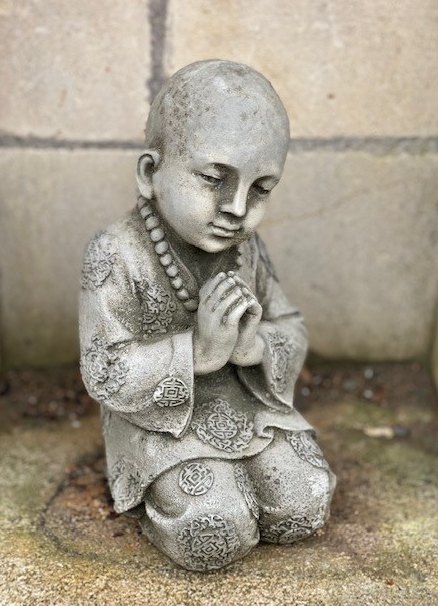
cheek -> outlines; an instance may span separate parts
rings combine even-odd
[[[156,192],[158,201],[162,211],[164,211],[179,214],[184,214],[186,206],[190,204],[190,189],[187,184],[183,179],[178,179],[172,175],[161,180],[160,187]]]
[[[213,220],[216,214],[216,210],[219,206],[219,201],[217,192],[213,191],[194,181],[186,187],[179,192],[179,197],[186,207],[186,214],[189,221],[193,225],[196,221],[200,225],[204,225]]]
[[[162,181],[160,190],[158,192],[159,206],[162,214],[167,221],[177,232],[182,229],[187,232],[198,231],[203,226],[213,220],[215,214],[216,202],[213,192],[207,190],[191,180],[182,178],[178,179],[171,177]]]
[[[267,206],[267,201],[264,201],[250,208],[247,213],[245,220],[245,230],[249,232],[255,231],[264,217]]]

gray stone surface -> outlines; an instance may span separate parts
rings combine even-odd
[[[168,80],[152,103],[145,133],[145,150],[137,165],[137,182],[140,194],[135,211],[109,226],[89,244],[83,263],[79,315],[82,376],[89,395],[101,404],[109,487],[118,513],[142,510],[141,525],[145,536],[166,555],[187,570],[209,572],[247,556],[260,541],[282,545],[306,539],[326,525],[336,480],[313,437],[313,428],[293,407],[294,387],[307,353],[307,337],[302,316],[285,296],[262,242],[254,233],[262,219],[272,189],[281,177],[289,145],[289,126],[285,108],[263,75],[244,65],[219,59],[191,64]]]
[[[49,145],[56,145],[56,139],[99,140],[110,145],[115,141],[140,141],[147,108],[146,80],[161,75],[160,50],[164,45],[166,73],[192,60],[218,56],[249,62],[270,77],[287,105],[295,137],[339,137],[331,147],[342,146],[344,135],[363,147],[362,137],[418,137],[416,151],[422,151],[421,138],[437,135],[436,94],[436,1],[415,2],[407,0],[394,5],[378,0],[372,4],[288,2],[205,1],[168,1],[166,40],[160,36],[165,4],[144,0],[104,2],[31,1],[22,3],[5,0],[0,7],[0,135],[50,137]],[[310,206],[334,202],[339,209],[331,212],[326,227],[318,217],[300,218],[303,229],[291,239],[282,227],[265,229],[277,264],[285,263],[282,251],[288,249],[301,264],[310,251],[316,251],[317,285],[325,287],[316,302],[300,281],[298,296],[312,330],[312,345],[329,355],[422,355],[431,349],[434,272],[428,273],[435,245],[428,247],[424,235],[436,220],[433,210],[436,198],[433,156],[373,156],[317,152],[292,155],[278,197],[289,208],[288,187]],[[63,297],[57,281],[46,278],[53,273],[72,277],[76,269],[54,254],[53,239],[45,241],[46,255],[35,255],[36,247],[19,237],[21,249],[16,259],[16,241],[4,238],[0,245],[3,259],[11,260],[2,283],[4,353],[17,364],[41,364],[70,358],[77,354],[73,286],[66,288],[70,296]],[[17,226],[27,205],[13,207],[12,196],[21,201],[31,196],[19,167],[19,151],[2,152],[1,212]],[[88,193],[89,167],[100,154],[90,151],[76,177],[84,187],[73,208],[84,220],[78,228],[81,234],[71,248],[72,258],[78,260],[87,230],[85,216],[96,217],[92,229],[118,213],[103,215],[104,201]],[[124,168],[111,165],[111,183],[131,206],[132,185]],[[349,187],[357,181],[366,189],[370,180],[372,191],[365,196],[372,214],[359,218],[361,203],[352,203]],[[325,297],[341,314],[347,309],[348,325],[344,323],[341,343],[338,338],[339,316],[326,321]],[[154,6],[155,66],[151,66],[151,39],[147,15]],[[292,272],[288,292],[294,298],[296,290],[295,276],[312,275],[306,264]],[[356,245],[366,237],[369,262],[357,261]],[[341,284],[340,293],[324,284],[334,267]],[[65,222],[77,223],[71,206],[61,200]],[[396,201],[422,212],[408,216],[396,210]],[[353,176],[335,172],[347,163],[356,166]],[[31,177],[37,200],[43,200],[37,175]],[[369,278],[370,287],[355,285],[358,274]],[[38,164],[42,180],[49,183],[48,169]],[[284,283],[288,283],[289,268],[279,268]],[[26,284],[26,296],[19,295],[15,284]],[[358,322],[347,299],[352,291]],[[54,347],[54,333],[61,335],[62,348]],[[60,150],[59,164],[73,157]],[[400,191],[387,179],[400,179]],[[367,224],[367,232],[360,232],[359,219]],[[321,244],[334,265],[325,262]],[[39,294],[44,283],[49,289],[45,297]],[[31,158],[34,152],[26,150],[22,158]],[[49,150],[47,157],[53,159],[58,152]],[[43,207],[50,208],[50,193]],[[380,252],[374,264],[373,249]],[[118,210],[126,208],[120,197]],[[374,324],[381,330],[376,340]],[[393,152],[400,151],[395,138]],[[51,231],[45,224],[41,234]]]
[[[435,0],[390,2],[383,0],[362,3],[345,0],[334,2],[311,2],[304,0],[270,2],[269,0],[239,1],[170,0],[168,4],[168,43],[166,47],[166,66],[169,74],[192,61],[216,57],[248,63],[271,79],[289,113],[293,134],[299,137],[436,135],[438,131],[437,104],[438,54],[438,8]]]
[[[11,392],[0,401],[6,412],[1,426],[0,473],[0,556],[1,560],[0,603],[9,606],[205,606],[436,606],[438,599],[437,524],[437,407],[426,373],[410,365],[373,367],[374,379],[366,379],[366,386],[377,393],[377,383],[384,386],[385,405],[361,399],[365,368],[315,368],[309,379],[311,395],[304,398],[306,414],[321,431],[321,441],[340,479],[329,526],[317,536],[295,546],[260,546],[245,560],[208,575],[182,571],[137,533],[137,522],[114,514],[105,487],[98,412],[71,422],[66,409],[57,421],[44,419],[44,409],[57,416],[73,383],[65,375],[22,373],[11,376]],[[366,436],[367,427],[390,426],[399,423],[411,430],[406,439],[379,439]],[[342,391],[347,379],[357,387]],[[69,411],[75,411],[75,393]]]
[[[104,0],[52,0],[21,2],[5,0],[0,11],[0,130],[13,135],[65,139],[94,140],[141,140],[147,104],[145,82],[148,73],[150,52],[146,0]]]
[[[433,341],[432,347],[431,366],[432,373],[435,383],[435,384],[438,391],[438,319],[435,328],[435,335]]]
[[[436,299],[436,223],[437,156],[373,156],[359,153],[313,152],[302,154],[290,154],[282,181],[273,194],[272,213],[266,217],[262,231],[289,296],[302,309],[309,327],[312,348],[323,355],[383,358],[407,358],[427,355],[432,342]],[[77,354],[77,317],[76,296],[82,247],[93,232],[130,208],[134,200],[134,176],[137,152],[101,151],[36,151],[19,149],[0,152],[1,198],[2,337],[5,363],[38,365],[73,359]],[[55,252],[61,244],[66,255]],[[46,219],[50,211],[54,225]]]
[[[438,201],[436,195],[438,187],[438,155],[404,155],[380,157],[357,152],[310,152],[301,154],[290,153],[283,178],[274,194],[262,231],[289,297],[303,312],[310,334],[311,348],[318,353],[331,358],[381,359],[405,359],[428,356],[435,324],[438,278],[436,267],[438,255]]]
[[[72,360],[78,356],[77,335],[77,302],[81,261],[85,243],[101,226],[121,215],[131,207],[136,194],[134,189],[136,153],[117,151],[92,151],[32,150],[17,149],[0,151],[0,192],[1,206],[0,239],[1,244],[0,269],[2,282],[1,299],[1,333],[5,363],[9,365],[41,365]]]

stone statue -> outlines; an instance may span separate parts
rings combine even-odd
[[[191,64],[170,78],[152,103],[146,128],[146,150],[138,161],[137,180],[140,194],[136,207],[119,221],[97,234],[88,245],[83,264],[80,312],[81,366],[86,389],[101,405],[109,484],[116,512],[137,515],[146,538],[181,566],[198,571],[217,569],[246,555],[260,541],[287,545],[310,536],[326,522],[336,480],[315,441],[314,430],[293,407],[293,388],[307,352],[306,332],[299,311],[286,300],[263,242],[255,231],[269,205],[270,192],[280,180],[289,144],[289,124],[285,109],[269,82],[252,68],[228,61],[212,60]]]

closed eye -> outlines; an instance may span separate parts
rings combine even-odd
[[[201,178],[205,181],[213,185],[217,185],[216,186],[222,183],[223,179],[222,179],[218,177],[214,177],[214,176],[202,173],[198,173]]]
[[[266,188],[259,184],[254,184],[253,187],[259,195],[266,195],[270,194],[271,190],[271,189]]]

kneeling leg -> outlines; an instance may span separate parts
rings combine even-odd
[[[254,485],[261,510],[259,524],[262,541],[283,544],[288,544],[307,537],[323,526],[329,515],[329,508],[336,481],[317,444],[307,432],[277,432],[275,439],[264,451],[248,460],[245,465]]]
[[[259,533],[256,519],[249,509],[245,496],[236,484],[234,462],[207,459],[182,464],[162,474],[150,487],[145,502],[145,515],[141,521],[143,532],[162,551],[180,565],[190,570],[209,570],[219,568],[244,556],[259,540]]]

